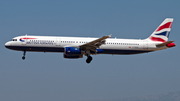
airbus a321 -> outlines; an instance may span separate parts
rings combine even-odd
[[[168,41],[169,35],[173,21],[173,18],[166,18],[151,35],[147,38],[142,40],[136,39],[125,39],[111,38],[110,39],[111,35],[107,36],[104,36],[100,38],[77,37],[65,37],[45,36],[30,36],[28,35],[15,37],[10,41],[6,43],[5,42],[5,47],[12,50],[23,51],[23,55],[22,59],[24,60],[25,59],[25,55],[27,51],[42,52],[62,52],[64,57],[64,58],[73,59],[81,58],[84,56],[82,55],[87,56],[86,62],[89,63],[93,60],[92,59],[91,55],[104,54],[124,55],[137,54],[151,52],[164,49],[170,48],[175,46],[176,45],[172,41]]]

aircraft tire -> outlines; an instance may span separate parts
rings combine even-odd
[[[86,58],[86,63],[90,63],[92,61],[92,57],[90,56],[88,56],[87,60]]]
[[[25,56],[23,56],[22,59],[25,60]]]

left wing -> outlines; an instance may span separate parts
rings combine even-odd
[[[100,46],[106,42],[105,38],[106,39],[110,37],[111,37],[112,34],[108,36],[104,36],[100,38],[90,42],[82,45],[78,47],[81,48],[79,49],[86,51],[86,50],[90,50],[94,52],[96,52],[96,49],[100,47],[98,46]]]

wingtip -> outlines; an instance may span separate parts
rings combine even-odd
[[[110,33],[109,38],[111,38],[112,34],[111,35]]]

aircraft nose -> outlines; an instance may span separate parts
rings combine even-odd
[[[5,45],[6,49],[7,48],[12,45],[10,43],[10,42],[6,42]]]

